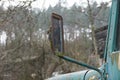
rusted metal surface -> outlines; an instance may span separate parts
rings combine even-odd
[[[112,5],[110,14],[109,23],[108,31],[107,42],[105,52],[105,59],[106,63],[105,74],[106,74],[108,75],[106,80],[120,80],[120,73],[119,66],[120,68],[119,64],[120,62],[119,63],[119,58],[120,52],[119,54],[119,49],[118,47],[120,46],[116,45],[120,43],[120,40],[118,41],[117,42],[118,34],[120,34],[120,32],[117,32],[120,26],[119,27],[120,23],[117,22],[120,22],[120,13],[119,15],[120,11],[120,0],[112,0]]]

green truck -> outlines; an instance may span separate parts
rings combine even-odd
[[[112,4],[111,9],[109,16],[109,21],[107,33],[106,43],[103,54],[105,62],[103,65],[98,68],[96,68],[85,63],[81,62],[78,61],[74,59],[67,56],[64,56],[64,39],[63,34],[64,36],[63,27],[63,20],[62,16],[61,16],[57,14],[53,13],[51,18],[52,22],[52,27],[50,28],[50,32],[49,37],[51,44],[51,48],[52,50],[54,55],[58,56],[60,58],[73,63],[83,66],[89,69],[87,70],[86,70],[70,73],[60,75],[46,79],[47,80],[120,80],[120,17],[120,0],[112,0]]]

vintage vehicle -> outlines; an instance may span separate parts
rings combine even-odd
[[[93,67],[95,66],[91,66],[85,63],[81,62],[78,61],[69,57],[65,56],[64,55],[64,40],[63,33],[64,35],[63,28],[63,20],[61,16],[57,14],[53,13],[52,16],[52,22],[51,33],[49,34],[49,38],[51,42],[52,50],[55,55],[67,61],[83,66],[89,69],[87,70],[81,71],[65,74],[49,78],[46,80],[120,80],[120,17],[120,0],[112,0],[112,4],[110,13],[109,17],[109,21],[107,35],[106,44],[104,53],[104,57],[105,63],[101,66],[98,68]]]

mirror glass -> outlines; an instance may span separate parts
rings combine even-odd
[[[55,50],[56,51],[63,53],[64,51],[64,41],[63,37],[64,39],[63,34],[63,20],[61,16],[57,14],[53,13],[52,14],[51,19],[52,21],[52,25],[51,30],[52,28],[51,33],[51,40],[52,38],[51,44],[52,50],[55,54]]]

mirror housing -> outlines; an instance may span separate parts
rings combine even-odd
[[[59,14],[52,13],[51,18],[52,26],[51,26],[49,31],[48,31],[50,43],[51,43],[51,48],[53,53],[56,54],[54,53],[58,52],[63,54],[64,52],[64,39],[63,26],[63,20],[62,16],[58,15]]]
[[[74,59],[63,55],[64,53],[64,39],[63,24],[63,20],[62,16],[58,15],[59,14],[52,13],[51,20],[52,21],[52,25],[49,30],[48,32],[49,38],[49,42],[50,40],[52,52],[60,58],[73,63],[86,67],[90,69],[92,69],[96,71],[102,76],[102,71],[101,70],[87,64],[76,60]]]

